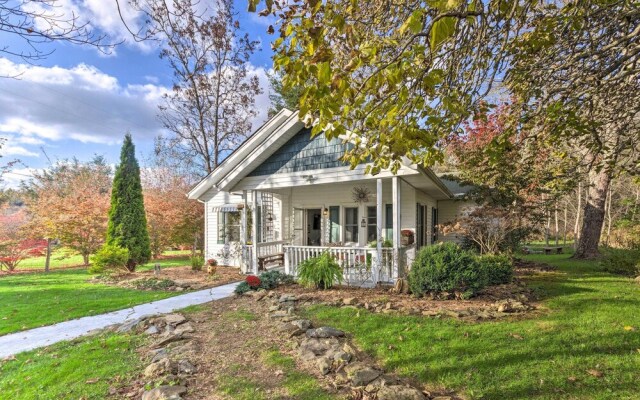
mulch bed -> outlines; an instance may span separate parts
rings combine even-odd
[[[242,280],[245,276],[240,273],[240,268],[230,267],[218,266],[214,275],[209,275],[206,270],[194,271],[188,266],[174,267],[163,268],[157,275],[153,270],[98,277],[91,280],[93,282],[123,287],[152,290],[180,291],[185,290],[199,290],[218,286]]]

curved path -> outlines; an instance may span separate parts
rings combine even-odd
[[[0,359],[22,352],[46,346],[62,341],[69,340],[86,335],[95,330],[104,328],[114,324],[119,324],[145,316],[169,313],[193,305],[201,304],[231,296],[238,282],[190,293],[135,306],[130,308],[98,315],[85,317],[59,323],[52,325],[0,336]]]

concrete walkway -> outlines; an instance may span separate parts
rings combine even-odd
[[[104,314],[80,318],[52,325],[0,336],[0,359],[22,352],[46,346],[62,341],[69,340],[85,335],[94,330],[101,329],[114,324],[118,324],[145,316],[169,313],[192,305],[196,305],[228,297],[232,295],[237,283],[225,285],[173,297],[135,306],[130,308]]]

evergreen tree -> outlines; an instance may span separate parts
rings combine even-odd
[[[136,266],[148,262],[151,255],[150,242],[147,227],[140,176],[140,168],[135,156],[135,148],[130,134],[126,134],[121,152],[120,163],[116,170],[112,190],[106,243],[110,245],[116,245],[128,249],[130,258],[127,263],[127,269],[134,271]]]

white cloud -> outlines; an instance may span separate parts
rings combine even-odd
[[[75,25],[80,26],[86,24],[96,36],[106,35],[105,43],[115,44],[124,41],[129,45],[147,52],[154,51],[155,47],[147,41],[135,41],[129,31],[138,32],[144,23],[143,14],[134,9],[127,0],[121,0],[117,2],[113,0],[57,0],[54,2],[46,3],[27,1],[22,6],[24,10],[47,16],[50,18],[38,18],[34,20],[36,27],[45,31],[49,29],[59,32],[72,28],[71,21],[75,20]],[[116,49],[112,49],[111,55],[115,55]],[[55,21],[54,26],[50,21]]]
[[[9,144],[5,144],[0,150],[0,155],[4,157],[14,156],[18,156],[39,157],[38,153],[29,150],[21,146],[17,146]]]
[[[116,78],[107,74],[92,66],[81,64],[72,68],[46,67],[18,64],[5,59],[0,59],[0,75],[13,75],[20,74],[20,79],[1,79],[0,84],[0,135],[9,136],[11,145],[16,146],[20,143],[25,150],[33,152],[27,145],[40,145],[66,139],[72,139],[87,143],[97,143],[112,144],[119,141],[124,132],[131,131],[138,137],[151,139],[162,131],[162,127],[156,118],[158,103],[166,88],[152,84],[121,86]]]

